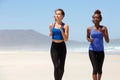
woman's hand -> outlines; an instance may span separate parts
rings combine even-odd
[[[53,24],[50,24],[49,27],[50,32],[49,33],[50,38],[52,35],[52,30]]]
[[[90,42],[93,42],[95,40],[92,38],[88,38],[89,43]]]

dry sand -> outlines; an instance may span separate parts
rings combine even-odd
[[[39,52],[17,51],[10,51],[4,52],[6,51],[1,51],[0,54],[0,80],[54,80],[53,71],[53,65],[50,57],[50,53],[48,52]],[[68,52],[67,55],[66,59],[65,70],[64,75],[62,80],[92,80],[91,74],[92,72],[92,67],[89,59],[88,54],[77,53],[73,52],[74,53]],[[102,80],[115,80],[113,79],[119,80],[120,74],[120,55],[106,55],[103,67],[103,73]]]

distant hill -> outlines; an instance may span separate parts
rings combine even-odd
[[[50,49],[51,43],[51,38],[36,31],[32,30],[25,30],[21,29],[17,29],[15,30],[0,30],[0,50],[10,50],[8,49],[12,50],[10,49],[15,50],[15,49],[17,50],[21,50],[25,49],[26,51],[26,49],[41,50],[46,50]],[[70,40],[66,42],[68,48],[73,49],[73,48],[81,46],[81,43],[84,47],[84,43],[78,41]]]
[[[0,30],[0,46],[1,50],[3,48],[10,48],[8,49],[13,48],[13,49],[16,48],[18,49],[23,48],[40,48],[50,46],[51,40],[48,36],[42,34],[33,30]]]

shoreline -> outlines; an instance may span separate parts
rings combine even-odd
[[[39,53],[50,53],[50,51],[49,50],[43,51],[45,50],[40,51],[42,50],[0,50],[0,54],[20,54],[18,53],[22,54],[26,54]],[[105,55],[116,55],[120,56],[120,51],[115,51],[117,52],[113,51],[105,51]],[[76,54],[84,54],[88,55],[88,52],[76,51],[67,51],[67,53]]]

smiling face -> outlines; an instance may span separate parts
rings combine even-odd
[[[60,10],[56,10],[58,11],[55,11],[55,13],[54,17],[56,21],[61,21],[63,19],[63,15],[61,11]]]
[[[64,19],[65,14],[63,10],[64,9],[58,9],[56,10],[55,11],[55,16],[54,14],[55,21],[62,21],[63,17]]]
[[[101,20],[100,15],[98,14],[94,14],[92,18],[93,18],[93,23],[95,24],[99,24]]]

